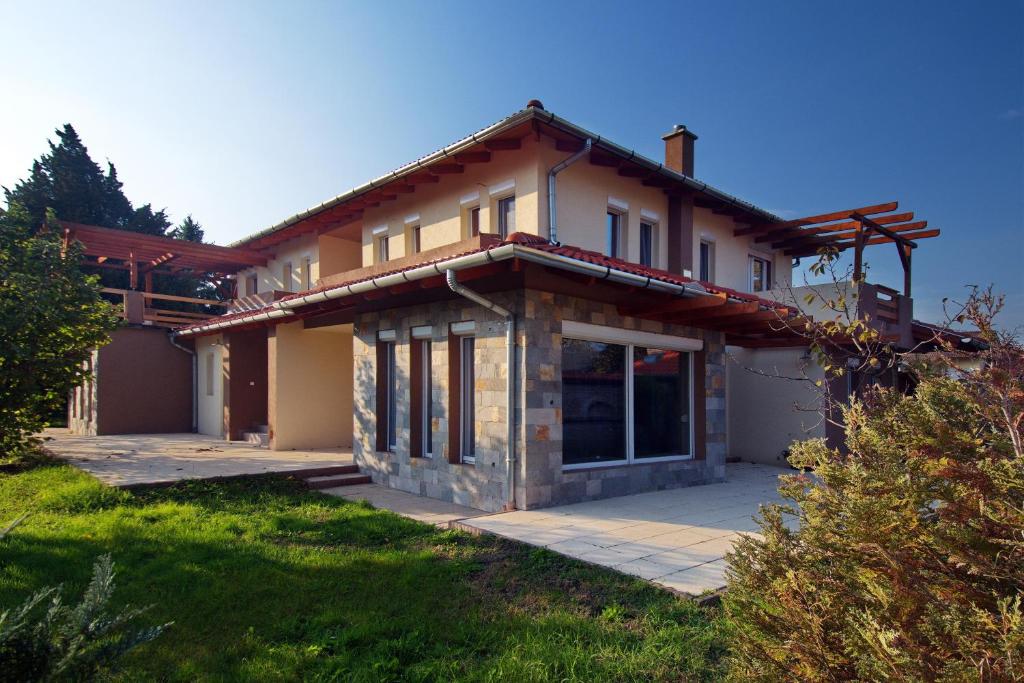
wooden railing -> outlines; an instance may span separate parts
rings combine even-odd
[[[905,346],[912,343],[913,301],[896,290],[882,285],[863,283],[861,291],[860,309],[862,314],[867,314],[875,323],[875,327],[882,333],[883,339],[895,341]]]
[[[121,305],[121,317],[132,323],[166,326],[182,325],[214,317],[223,313],[228,303],[223,301],[137,291],[111,288],[102,288],[104,294],[119,296]],[[215,308],[214,311],[177,310],[160,307],[153,302],[170,301]]]

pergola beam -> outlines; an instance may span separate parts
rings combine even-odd
[[[760,233],[770,230],[808,226],[852,218],[857,214],[861,216],[867,216],[891,212],[899,209],[896,201],[823,214],[777,223],[764,223],[744,228],[738,228],[734,230],[734,236],[742,236]]]

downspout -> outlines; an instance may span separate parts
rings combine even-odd
[[[455,270],[446,270],[446,282],[451,291],[504,317],[506,322],[507,391],[506,408],[507,437],[506,448],[506,471],[507,491],[506,510],[515,510],[515,400],[515,318],[513,313],[458,283]]]
[[[174,347],[187,353],[191,356],[192,374],[192,433],[198,433],[198,364],[197,355],[195,351],[179,344],[174,341],[174,331],[168,333],[169,343]]]
[[[556,196],[556,178],[557,174],[580,159],[585,155],[590,152],[593,142],[592,138],[587,138],[582,148],[555,166],[549,171],[548,178],[549,227],[549,241],[552,243],[557,243],[557,216],[556,209],[557,205]]]

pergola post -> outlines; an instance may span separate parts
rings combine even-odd
[[[897,243],[897,246],[904,272],[904,296],[910,298],[911,294],[912,268],[911,270],[912,245],[909,243]]]
[[[857,221],[855,227],[854,263],[853,280],[856,283],[860,283],[863,279],[863,253],[865,242],[864,226],[862,222]]]
[[[138,290],[138,263],[135,257],[134,249],[129,251],[129,288],[133,290]]]

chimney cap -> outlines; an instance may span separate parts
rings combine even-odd
[[[544,106],[540,99],[531,99],[526,103],[526,108],[536,108],[544,111]]]
[[[670,132],[663,135],[661,139],[666,140],[681,134],[684,134],[690,137],[691,139],[695,140],[699,137],[682,124],[675,124]]]

